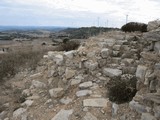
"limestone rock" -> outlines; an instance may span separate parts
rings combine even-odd
[[[90,71],[94,71],[98,66],[98,63],[96,62],[94,62],[90,60],[91,61],[88,61],[84,62],[84,66],[90,70]]]
[[[65,78],[68,79],[72,78],[76,73],[76,71],[74,70],[72,70],[68,68],[66,68],[65,74]]]
[[[103,70],[103,74],[110,77],[114,77],[122,75],[122,70],[110,68],[104,68]]]
[[[156,93],[148,93],[144,95],[144,99],[155,102],[155,103],[160,104],[160,95]]]
[[[79,97],[90,95],[92,94],[92,91],[90,90],[81,90],[77,92],[76,91],[76,96]]]
[[[106,107],[108,102],[108,99],[100,98],[94,98],[92,99],[87,99],[83,100],[83,106],[88,107]]]
[[[114,45],[113,48],[113,50],[118,51],[120,50],[121,46],[122,45]]]
[[[26,100],[25,102],[20,105],[30,107],[33,103],[35,101],[31,100]]]
[[[113,115],[117,115],[118,110],[119,108],[118,104],[113,103],[112,106],[112,113]]]
[[[49,92],[50,96],[55,98],[60,97],[62,97],[64,94],[64,89],[62,88],[53,88],[55,89],[50,89]]]
[[[155,41],[154,47],[154,51],[157,51],[155,52],[160,53],[160,41],[156,42]]]
[[[135,110],[140,113],[145,113],[150,111],[151,109],[148,107],[142,105],[137,102],[136,102],[132,100],[129,104],[130,108]]]
[[[31,77],[29,78],[34,79],[38,78],[42,76],[42,73],[37,73],[29,76]]]
[[[67,97],[68,98],[63,98],[59,101],[62,103],[66,105],[70,103],[71,101],[72,103],[72,99],[71,99]]]
[[[155,21],[151,21],[148,23],[147,30],[147,31],[151,31],[156,29],[160,27],[160,20],[153,20]]]
[[[49,51],[48,53],[48,57],[49,59],[53,59],[53,58],[55,54],[55,52],[53,51]]]
[[[155,117],[148,113],[142,113],[141,120],[157,120]]]
[[[155,54],[148,52],[141,52],[140,55],[141,55],[143,59],[151,61],[159,62],[160,58]]]
[[[54,60],[55,61],[57,65],[62,65],[64,61],[64,59],[62,55],[58,54],[59,55],[55,55]]]
[[[87,57],[92,58],[90,57],[95,57],[96,53],[95,51],[91,51],[93,52],[89,52],[87,55]]]
[[[158,30],[151,31],[143,34],[143,38],[149,41],[151,41],[155,42],[160,40],[160,29],[156,29]]]
[[[138,80],[139,80],[143,83],[144,83],[146,71],[147,71],[147,67],[146,66],[138,65],[136,72],[136,76]]]
[[[160,118],[160,106],[155,106],[154,109],[155,116],[156,118]]]
[[[32,82],[31,88],[45,88],[46,86],[46,84],[42,82],[34,80]]]
[[[65,110],[63,109],[59,111],[51,120],[69,120],[69,116],[73,113],[73,110],[72,109],[68,110]]]
[[[3,120],[7,114],[7,111],[4,111],[0,112],[0,120]]]
[[[92,81],[88,81],[88,82],[81,83],[79,86],[79,88],[84,89],[88,88],[92,86],[93,86],[93,85]]]
[[[22,117],[24,116],[22,116],[27,110],[28,109],[20,108],[16,110],[13,112],[13,118],[15,119],[21,116]]]
[[[109,57],[110,53],[111,55],[111,50],[107,48],[105,48],[101,50],[101,54],[102,58],[106,58]]]
[[[72,59],[74,55],[75,51],[72,50],[72,51],[65,52],[64,54],[67,58]]]
[[[81,81],[82,80],[72,79],[71,82],[72,87],[74,85],[75,85],[79,84]]]
[[[88,111],[82,120],[98,120],[96,117],[89,112]]]

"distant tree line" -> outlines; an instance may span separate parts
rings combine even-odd
[[[69,39],[86,39],[90,37],[91,36],[95,36],[99,34],[101,32],[105,32],[113,30],[120,30],[117,28],[112,28],[98,27],[83,27],[79,28],[69,28],[62,31],[65,32],[67,34],[69,34]]]

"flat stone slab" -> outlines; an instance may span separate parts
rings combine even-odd
[[[55,89],[50,89],[49,92],[50,96],[55,98],[63,96],[64,92],[64,89],[62,88],[53,88]]]
[[[92,99],[87,99],[83,100],[83,106],[88,107],[106,107],[108,102],[108,99],[100,98],[94,98]]]
[[[110,77],[116,77],[122,75],[122,70],[110,68],[104,68],[103,70],[103,74]]]
[[[90,95],[92,94],[92,91],[90,90],[81,90],[77,92],[76,91],[76,96],[79,97]]]
[[[73,109],[67,110],[61,109],[63,110],[61,110],[50,120],[69,120],[69,116],[73,113]]]
[[[81,83],[79,86],[79,88],[84,89],[88,88],[93,86],[93,85],[92,81],[88,81],[88,82]]]

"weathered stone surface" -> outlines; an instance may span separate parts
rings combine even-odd
[[[63,55],[57,54],[59,55],[55,55],[54,57],[54,61],[55,61],[57,65],[62,65],[64,61]]]
[[[46,84],[42,82],[34,80],[32,82],[31,88],[45,88],[46,86]]]
[[[123,63],[127,65],[133,64],[134,60],[135,59],[128,58],[126,58],[122,60],[122,64]]]
[[[157,120],[154,116],[148,113],[142,113],[141,120]]]
[[[49,59],[53,59],[55,54],[55,52],[53,51],[49,51],[48,53],[48,57]]]
[[[144,95],[144,99],[155,102],[155,103],[160,104],[160,95],[156,93],[148,93]]]
[[[154,109],[154,113],[156,114],[154,114],[156,118],[160,118],[160,106],[155,106]]]
[[[113,103],[112,106],[112,113],[113,117],[115,114],[116,116],[119,108],[118,104]]]
[[[51,120],[69,120],[69,116],[73,113],[73,110],[72,109],[68,110],[65,110],[63,109],[59,111]]]
[[[110,53],[111,55],[111,50],[107,48],[105,48],[101,50],[101,54],[102,58],[106,58],[109,57]]]
[[[84,89],[88,88],[92,86],[93,86],[93,85],[92,81],[88,81],[88,82],[81,83],[79,86],[79,88]]]
[[[100,98],[94,98],[92,99],[87,99],[83,100],[83,106],[88,107],[106,107],[108,102],[108,99]]]
[[[84,62],[84,66],[90,70],[91,71],[95,70],[98,66],[98,63],[96,62],[94,62],[90,60],[91,61],[88,61]]]
[[[129,67],[123,66],[122,68],[123,74],[134,74],[135,76],[136,70],[138,68],[134,67]]]
[[[141,52],[140,55],[141,55],[143,59],[156,62],[159,62],[160,59],[158,55],[157,57],[157,54],[155,54],[148,52]]]
[[[149,90],[152,91],[156,91],[157,81],[158,80],[151,80],[149,86]]]
[[[60,76],[64,74],[66,69],[67,68],[59,66],[57,70],[58,71],[58,75],[60,75]],[[56,68],[55,67],[55,69],[56,69]]]
[[[29,76],[31,77],[29,78],[34,79],[38,78],[42,76],[42,73],[37,73]]]
[[[49,92],[50,96],[55,98],[60,97],[62,97],[64,94],[64,89],[62,88],[53,88],[55,89],[50,89]]]
[[[135,110],[140,113],[145,113],[150,111],[151,109],[151,108],[144,106],[140,104],[139,103],[132,100],[129,104],[130,108]]]
[[[111,47],[115,44],[116,40],[114,39],[106,39],[104,40],[105,44],[107,44],[108,47]]]
[[[23,115],[27,110],[28,109],[20,108],[18,109],[13,112],[13,118],[15,119]]]
[[[30,107],[33,103],[35,101],[31,100],[26,100],[25,102],[20,105]]]
[[[82,120],[98,120],[96,117],[89,112],[88,111]]]
[[[154,51],[157,51],[155,52],[160,53],[160,41],[156,42],[155,41],[154,47]]]
[[[90,90],[81,90],[77,92],[76,91],[76,96],[79,97],[90,95],[92,94],[92,91]]]
[[[112,54],[113,57],[118,57],[120,53],[120,51],[113,51]]]
[[[121,47],[121,45],[114,45],[113,48],[113,50],[119,51]]]
[[[3,120],[7,114],[7,111],[4,111],[0,112],[0,120]]]
[[[76,73],[76,71],[74,70],[72,70],[68,68],[66,68],[65,74],[65,78],[68,79],[72,78]]]
[[[67,97],[66,99],[64,98],[63,97],[60,101],[61,103],[66,105],[72,102],[72,99],[71,99]]]
[[[139,80],[143,83],[144,83],[146,71],[147,71],[147,67],[146,66],[138,65],[136,72],[136,76],[138,80]]]
[[[121,60],[121,58],[119,57],[112,57],[112,60],[111,58],[112,63],[116,64],[120,64]]]
[[[156,29],[160,27],[160,20],[156,20],[148,22],[147,31],[151,31]]]
[[[90,57],[95,57],[96,53],[96,51],[91,51],[93,52],[89,52],[87,55],[87,57],[92,58]]]
[[[158,30],[151,31],[143,34],[144,39],[149,40],[147,41],[152,41],[157,42],[155,41],[160,41],[160,29],[156,29]]]
[[[72,51],[65,52],[64,54],[67,58],[72,59],[74,55],[75,51],[72,50]]]
[[[76,85],[82,82],[81,81],[80,79],[76,80],[78,79],[72,79],[71,82],[72,87],[74,85]]]
[[[104,68],[103,70],[103,74],[107,76],[112,77],[120,76],[122,73],[122,71],[118,69],[108,68]]]

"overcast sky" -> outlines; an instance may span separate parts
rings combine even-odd
[[[120,27],[124,24],[126,23],[126,15],[128,15],[128,22],[134,21],[137,22],[142,22],[147,23],[152,20],[159,19],[160,17],[160,0],[0,0],[0,25],[7,25],[30,26],[72,26],[76,27],[89,26],[98,26],[116,27]]]

